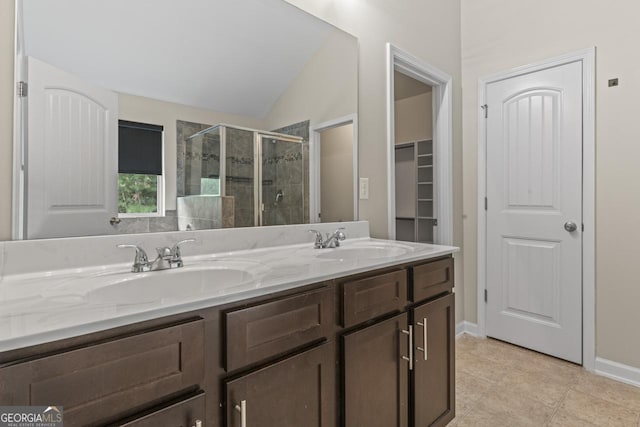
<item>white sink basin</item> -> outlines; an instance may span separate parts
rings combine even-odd
[[[99,285],[85,295],[86,300],[102,303],[137,304],[148,302],[189,300],[202,297],[218,295],[223,293],[230,288],[248,284],[256,280],[256,275],[250,269],[256,265],[245,266],[241,263],[190,266],[176,269],[139,273],[120,273],[116,275],[101,276],[100,280],[105,281],[104,285]]]
[[[346,247],[340,247],[332,249],[323,249],[317,256],[318,258],[340,260],[369,260],[387,258],[401,256],[413,251],[413,247],[396,243],[368,243],[366,244],[356,244]]]

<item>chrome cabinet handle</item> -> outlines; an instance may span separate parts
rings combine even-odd
[[[566,222],[564,225],[564,229],[569,232],[573,232],[577,230],[577,224],[573,222]]]
[[[235,410],[240,413],[241,419],[241,427],[247,427],[246,403],[246,400],[242,400],[239,405],[235,405]]]
[[[428,349],[427,338],[428,340],[427,318],[423,318],[423,322],[417,322],[417,325],[421,326],[423,329],[423,343],[424,347],[417,347],[417,350],[423,352],[424,360],[427,361],[428,359]]]
[[[402,333],[408,335],[409,337],[409,346],[408,344],[409,352],[409,356],[402,356],[402,359],[408,361],[409,363],[409,370],[413,370],[413,363],[414,365],[413,356],[413,326],[409,325],[407,330],[401,330]]]

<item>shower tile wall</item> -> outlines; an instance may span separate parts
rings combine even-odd
[[[292,223],[309,223],[309,152],[310,126],[310,121],[307,120],[273,130],[273,132],[281,133],[300,137],[303,139],[302,144],[302,165],[303,171],[301,181],[302,179],[303,191],[303,216],[302,221]]]
[[[230,128],[226,128],[226,195],[235,197],[235,227],[242,227],[254,226],[255,222],[254,215],[254,161],[253,157],[254,153],[254,132]]]
[[[211,125],[184,121],[178,120],[176,123],[177,141],[176,139],[177,147],[177,197],[181,197],[193,193],[187,191],[186,172],[188,162],[186,161],[187,153],[187,148],[186,139],[195,134],[212,126]]]
[[[118,234],[130,234],[151,232],[178,231],[178,220],[176,210],[165,211],[165,217],[145,217],[121,218],[121,222],[115,227]]]
[[[209,229],[230,228],[234,227],[234,197],[226,197],[203,195],[179,197],[177,200],[178,214],[178,226],[179,230],[196,230]]]
[[[263,158],[262,162],[263,180],[263,201],[265,208],[263,215],[263,224],[270,225],[301,224],[304,220],[303,205],[304,195],[303,162],[302,145],[297,143],[281,142],[267,142],[263,144]],[[282,196],[277,201],[279,192]]]

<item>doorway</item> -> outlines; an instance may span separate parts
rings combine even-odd
[[[435,231],[437,220],[435,215],[436,201],[434,197],[434,175],[433,126],[433,91],[431,86],[395,70],[394,75],[394,117],[395,161],[395,206],[396,240],[426,243],[434,243]]]
[[[479,121],[479,254],[478,267],[479,297],[478,301],[480,333],[592,368],[595,360],[594,331],[594,221],[593,50],[543,62],[486,78],[480,82],[481,103]]]
[[[452,159],[452,80],[451,76],[391,44],[387,44],[387,172],[388,238],[449,245],[453,244]]]
[[[341,222],[358,220],[357,178],[358,174],[357,121],[355,116],[347,116],[319,124],[312,127],[312,140],[310,150],[312,154],[311,169],[311,186],[312,190],[311,205],[311,222]]]

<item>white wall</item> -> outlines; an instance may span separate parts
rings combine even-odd
[[[338,31],[334,31],[297,76],[274,104],[264,119],[266,130],[278,129],[294,123],[310,120],[311,126],[356,113],[358,108],[357,103],[358,83],[357,79],[358,63],[358,44],[354,37]]]
[[[3,0],[0,4],[0,241],[11,239],[11,220],[12,174],[13,161],[12,157],[13,133],[13,96],[15,88],[14,81],[14,2]]]
[[[433,118],[432,91],[415,96],[410,97],[395,101],[395,128],[394,126],[396,144],[406,142],[413,142],[428,139],[432,139],[433,133]]]
[[[460,33],[460,0],[286,0],[291,3],[357,37],[359,42],[359,89],[358,94],[359,134],[359,177],[369,177],[370,192],[368,200],[359,200],[359,218],[370,221],[372,237],[387,237],[386,114],[386,43],[390,42],[453,76],[453,180],[454,244],[462,245],[462,169]],[[461,267],[464,252],[456,254],[456,319],[462,320],[462,290],[463,276]]]
[[[349,185],[353,180],[353,123],[321,131],[320,137],[321,193],[321,222],[329,222],[352,221],[354,217],[354,202],[353,185]]]
[[[176,176],[177,158],[176,145],[177,141],[176,130],[176,121],[180,120],[213,125],[219,123],[225,123],[248,127],[261,129],[263,125],[262,121],[258,119],[234,115],[172,103],[136,96],[124,94],[119,94],[119,115],[120,119],[160,125],[164,126],[164,140],[165,194],[165,206],[167,210],[176,210],[176,190],[177,180]]]
[[[477,82],[479,77],[588,47],[597,46],[596,117],[597,158],[596,179],[596,272],[597,303],[596,316],[597,356],[640,368],[640,342],[636,329],[640,322],[640,282],[638,275],[640,228],[636,226],[640,213],[640,150],[637,99],[640,92],[640,57],[638,53],[640,2],[620,0],[600,1],[566,0],[462,0],[462,48],[464,135],[464,235],[465,319],[474,323],[477,319],[476,306],[477,184]],[[620,78],[620,87],[607,88],[607,79]]]

